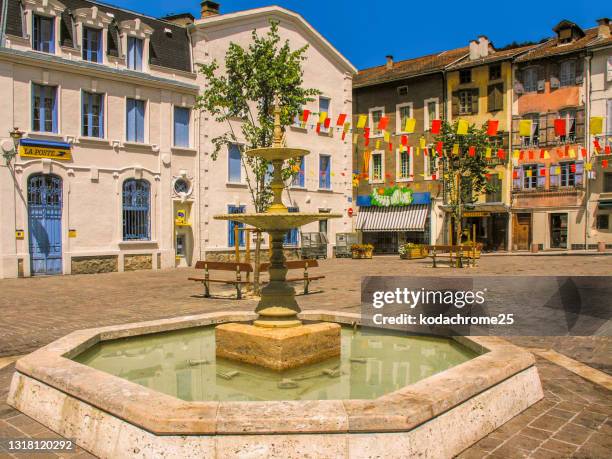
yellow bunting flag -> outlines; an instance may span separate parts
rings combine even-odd
[[[592,163],[588,162],[585,165],[585,170],[587,171],[591,171],[592,169]]]
[[[390,135],[389,131],[384,130],[383,133],[384,138],[385,142],[389,143],[390,141]]]
[[[358,143],[358,139],[359,135],[358,134],[354,134],[353,137],[353,144],[357,144]]]
[[[457,127],[457,134],[460,135],[466,135],[467,133],[469,124],[467,120],[461,119],[459,119]]]
[[[527,169],[525,172],[527,177],[532,177],[532,171],[531,169]]]
[[[550,155],[548,151],[549,150],[545,150],[544,155],[544,159],[550,159]]]
[[[351,124],[350,122],[346,122],[345,124],[344,122],[343,128],[343,132],[348,132],[350,128],[350,124]]]
[[[517,149],[516,148],[513,152],[513,158],[515,159],[519,159],[520,157],[520,151]]]
[[[491,147],[487,147],[485,151],[485,158],[490,159],[492,155],[492,151]]]
[[[371,154],[370,151],[366,150],[363,154],[363,166],[362,171],[363,173],[367,173],[369,170],[369,166]]]
[[[425,137],[420,137],[419,142],[421,150],[426,148],[426,141]]]
[[[530,137],[532,133],[532,120],[528,119],[524,119],[526,120],[520,120],[519,123],[519,135],[525,137]]]
[[[420,155],[420,148],[418,147],[414,147],[414,150],[417,156]]]
[[[375,147],[378,151],[379,150],[381,145],[381,141],[380,140],[376,140]]]
[[[560,175],[561,171],[561,167],[560,166],[556,166],[555,169],[555,175]]]
[[[498,176],[499,180],[503,180],[504,176],[504,172],[503,171],[499,171],[498,174]]]
[[[452,151],[453,155],[458,155],[459,153],[459,144],[454,144],[453,147]]]
[[[572,148],[570,148],[569,153],[569,157],[572,158],[576,158],[576,153],[574,149]]]
[[[326,112],[321,112],[319,115],[319,122],[320,124],[324,124],[324,123],[327,118],[328,113]]]
[[[602,134],[603,128],[603,117],[591,117],[590,120],[590,134],[593,135],[598,135]]]
[[[416,119],[412,118],[407,118],[405,124],[404,131],[407,133],[414,133],[416,123]]]
[[[367,120],[367,115],[360,115],[358,119],[357,125],[356,127],[360,129],[362,129],[365,127]]]

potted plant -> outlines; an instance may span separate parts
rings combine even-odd
[[[355,259],[371,259],[372,257],[374,247],[370,244],[354,244],[351,246],[352,258]]]
[[[424,250],[424,246],[421,244],[407,243],[400,246],[399,249],[400,259],[420,259],[425,258],[426,254]]]

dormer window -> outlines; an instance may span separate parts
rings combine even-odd
[[[32,36],[32,46],[34,50],[49,53],[55,53],[55,35],[54,18],[46,17],[47,16],[33,15]]]
[[[127,44],[127,65],[129,69],[138,71],[142,71],[143,49],[143,40],[135,37],[128,37]]]
[[[99,63],[102,63],[103,59],[103,54],[102,47],[103,43],[101,30],[88,27],[83,27],[82,48],[82,58],[87,61]]]

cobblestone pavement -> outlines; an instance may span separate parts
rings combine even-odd
[[[233,290],[213,286],[214,299],[202,299],[200,285],[186,280],[195,270],[183,269],[58,277],[0,280],[0,357],[27,353],[76,329],[230,309],[252,309],[255,303],[252,299],[238,301],[229,298]],[[573,457],[582,458],[608,458],[612,447],[612,393],[546,360],[538,358],[538,366],[545,390],[545,398],[489,435],[460,455],[464,458],[480,457],[507,458],[522,457],[545,458]],[[327,278],[312,284],[314,294],[298,297],[303,309],[337,309],[355,312],[359,310],[360,278],[366,275],[436,275],[443,276],[476,275],[605,275],[612,272],[612,256],[523,256],[501,257],[482,257],[477,267],[461,270],[446,268],[432,269],[426,260],[403,261],[393,257],[377,257],[373,260],[354,260],[342,259],[322,261],[318,272]],[[612,375],[612,339],[608,337],[559,337],[553,338],[524,337],[511,339],[518,344],[538,348],[550,348]],[[9,407],[5,402],[14,365],[0,369],[0,438],[15,437],[53,438],[58,435]],[[93,457],[79,448],[60,457]],[[7,457],[33,457],[29,455],[11,456],[0,450],[0,459]],[[34,457],[59,457],[55,454],[41,454]]]

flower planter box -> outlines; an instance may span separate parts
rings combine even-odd
[[[371,250],[352,250],[352,258],[355,259],[372,259],[373,250],[369,249]]]
[[[400,254],[400,258],[403,259],[423,259],[426,257],[426,253],[420,248],[416,248],[412,249],[409,249],[406,253]]]

